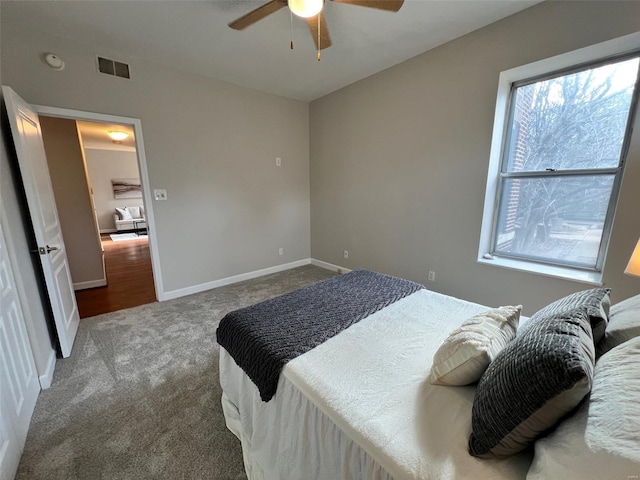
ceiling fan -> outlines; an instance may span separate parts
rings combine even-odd
[[[325,0],[272,0],[230,23],[229,27],[238,30],[242,30],[273,13],[287,6],[292,13],[305,19],[308,25],[318,51],[318,60],[320,51],[332,45],[324,16],[322,12]],[[399,11],[405,0],[329,0],[334,2],[395,12]],[[290,46],[293,48],[293,41]]]

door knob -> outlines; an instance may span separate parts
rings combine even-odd
[[[30,250],[31,253],[39,253],[40,255],[44,255],[48,254],[52,251],[57,250],[59,250],[59,247],[52,247],[48,245],[45,247],[40,247],[34,250]]]

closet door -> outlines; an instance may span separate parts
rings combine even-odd
[[[1,225],[0,226],[0,480],[13,479],[15,475],[26,438],[30,422],[40,389],[36,368],[24,321],[12,270]]]
[[[5,415],[4,408],[0,405],[0,436],[0,480],[12,480],[15,476],[21,456],[21,452],[17,438],[8,419]],[[0,391],[0,396],[4,393]],[[4,401],[0,398],[0,402]]]

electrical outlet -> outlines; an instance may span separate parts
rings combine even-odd
[[[279,167],[280,167],[282,163],[280,162],[282,162],[281,157],[276,157],[276,166]]]
[[[344,258],[347,259],[349,258],[349,254],[348,250],[344,250]]]
[[[167,200],[167,191],[164,189],[154,189],[154,196],[155,200]]]
[[[428,276],[428,280],[432,282],[435,282],[435,271],[429,271]]]
[[[279,248],[279,252],[278,252],[281,257],[284,253],[284,249],[283,248]]]

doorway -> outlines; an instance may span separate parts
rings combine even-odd
[[[101,287],[76,290],[76,298],[81,319],[88,317],[154,302],[156,299],[143,198],[133,128],[126,125],[101,123],[85,121],[76,121],[79,137],[84,153],[88,183],[104,258],[106,285]]]
[[[157,251],[153,226],[153,213],[139,120],[47,107],[35,107],[40,116],[45,146],[47,150],[47,123],[52,122],[71,122],[77,130],[85,176],[85,197],[90,204],[94,238],[99,247],[100,260],[103,271],[103,282],[96,278],[73,280],[76,299],[81,319],[157,301],[160,292]],[[65,205],[56,199],[60,216],[71,265],[75,242],[68,240],[63,221]],[[119,211],[132,215],[129,221],[117,221]],[[107,134],[117,132],[122,136],[114,140]],[[55,190],[55,174],[50,171]]]

